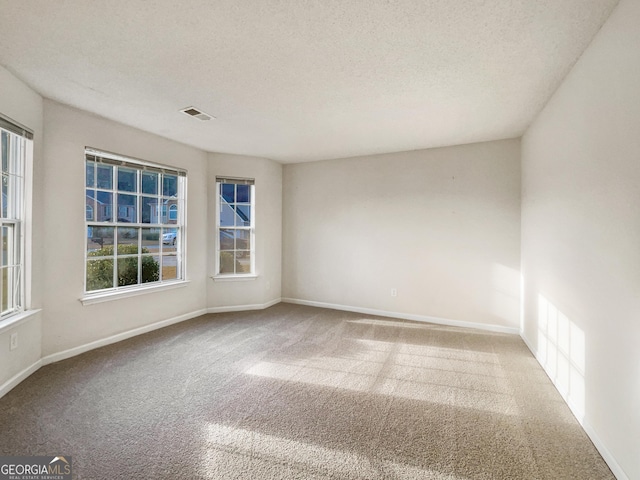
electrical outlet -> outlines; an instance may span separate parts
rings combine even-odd
[[[14,333],[12,333],[10,337],[10,350],[13,350],[17,348],[18,346],[18,333],[16,332]]]
[[[396,288],[392,288],[391,291],[391,296],[393,297],[397,297],[397,290]]]

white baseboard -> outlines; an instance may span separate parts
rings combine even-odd
[[[232,306],[226,307],[217,307],[205,309],[201,309],[131,330],[75,347],[43,357],[32,365],[20,372],[0,386],[0,399],[7,393],[17,385],[43,366],[70,358],[95,349],[115,343],[146,333],[194,318],[209,313],[241,311],[264,309],[281,302],[282,299],[278,298],[264,304]]]
[[[42,366],[42,361],[38,360],[30,366],[15,375],[10,379],[0,386],[0,399],[21,382],[34,373]]]
[[[177,323],[188,320],[207,313],[207,309],[202,309],[148,325],[117,334],[106,338],[46,356],[41,359],[42,365],[46,365],[73,357],[94,349],[108,345],[159,329]]]
[[[527,347],[531,352],[567,405],[578,422],[582,427],[611,470],[615,477],[619,480],[629,480],[629,478],[602,441],[595,430],[581,412],[579,412],[569,400],[564,392],[560,390],[552,377],[549,375],[538,354],[524,334],[520,331],[520,336]]]
[[[278,298],[262,304],[237,305],[231,306],[211,307],[207,309],[207,313],[217,313],[234,312],[256,310],[260,310],[268,308],[281,302],[282,298]]]
[[[158,322],[121,333],[83,345],[50,355],[42,358],[42,366],[66,359],[100,347],[115,343],[139,335],[146,333],[177,323],[191,319],[204,314],[211,313],[243,311],[264,309],[281,302],[281,298],[278,298],[263,304],[245,305],[222,307],[217,307],[202,309]]]
[[[619,480],[629,480],[630,478],[626,474],[610,452],[606,447],[590,424],[585,420],[582,425],[583,428],[611,470],[615,477]]]
[[[515,327],[509,327],[497,325],[483,324],[459,320],[448,319],[444,318],[413,314],[409,314],[397,312],[392,312],[374,309],[334,304],[290,298],[282,298],[282,302],[296,304],[311,306],[358,313],[424,322],[442,325],[467,328],[471,328],[500,333],[515,334],[519,334],[519,329]]]

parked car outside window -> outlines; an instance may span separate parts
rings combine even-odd
[[[176,241],[177,233],[176,231],[171,231],[163,234],[163,244],[167,244],[175,245]]]

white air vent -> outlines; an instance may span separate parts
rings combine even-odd
[[[180,111],[185,114],[203,121],[206,121],[211,119],[216,117],[214,117],[203,112],[191,106],[183,109]]]

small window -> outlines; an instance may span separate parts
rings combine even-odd
[[[85,153],[86,183],[86,259],[85,292],[98,293],[177,281],[185,278],[183,233],[184,235],[184,194],[186,186],[186,172],[113,154],[87,149]],[[171,204],[169,221],[166,214],[167,204]]]
[[[255,240],[254,236],[255,196],[254,179],[235,179],[218,177],[216,185],[217,192],[216,245],[216,275],[246,275],[255,273]]]

